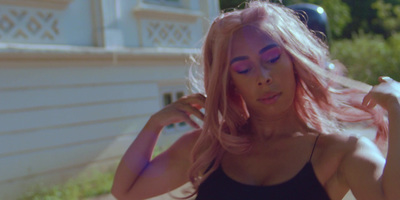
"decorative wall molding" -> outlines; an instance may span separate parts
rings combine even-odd
[[[180,21],[195,21],[199,18],[203,16],[203,14],[201,11],[195,10],[165,6],[152,4],[142,3],[144,2],[139,2],[136,7],[132,11],[136,18],[142,18],[163,19],[177,20]]]
[[[44,42],[42,41],[50,42],[54,42],[60,34],[60,31],[58,26],[59,20],[56,12],[50,11],[36,11],[28,9],[22,8],[11,8],[13,9],[0,8],[0,41],[15,42]]]
[[[73,0],[0,0],[0,4],[4,4],[17,6],[32,7],[42,8],[49,9],[58,9],[62,10],[66,8]]]
[[[203,15],[202,11],[183,8],[179,8],[154,4],[150,4],[139,1],[137,5],[133,9],[134,16],[139,22],[138,30],[141,46],[146,47],[193,47],[195,38],[194,34],[195,30],[194,30],[198,25],[196,24]]]
[[[150,47],[189,47],[193,45],[192,29],[194,28],[192,24],[186,23],[182,23],[169,21],[151,20],[142,20],[142,34],[143,46]]]

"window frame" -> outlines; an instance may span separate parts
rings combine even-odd
[[[179,7],[183,7],[183,1],[181,0],[177,0],[177,2],[172,2],[168,0],[142,0],[146,3],[159,5],[166,6]]]
[[[176,85],[170,85],[160,86],[160,104],[162,108],[166,106],[170,103],[172,103],[179,99],[179,98],[188,94],[188,90],[184,84],[178,84]],[[184,122],[178,122],[180,123],[176,123],[168,125],[164,127],[163,132],[166,134],[178,133],[186,131],[190,131],[191,127],[190,125]],[[168,98],[167,103],[166,100],[166,95],[168,95],[172,98]]]

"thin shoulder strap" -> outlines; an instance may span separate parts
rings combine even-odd
[[[311,154],[309,159],[309,163],[311,161],[315,148],[320,135],[321,134],[318,134],[315,140]]]

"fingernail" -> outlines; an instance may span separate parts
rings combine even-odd
[[[392,78],[385,76],[386,77],[382,77],[381,79],[387,82],[393,80]]]

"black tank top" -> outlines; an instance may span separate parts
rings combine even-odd
[[[319,135],[318,135],[315,141],[313,149],[311,153],[309,161],[305,165],[298,174],[289,180],[279,184],[268,186],[259,186],[243,184],[232,179],[226,175],[221,167],[220,167],[215,171],[200,185],[196,199],[197,200],[270,200],[329,200],[330,198],[316,176],[311,161],[312,155],[314,151],[316,142],[317,142]]]

